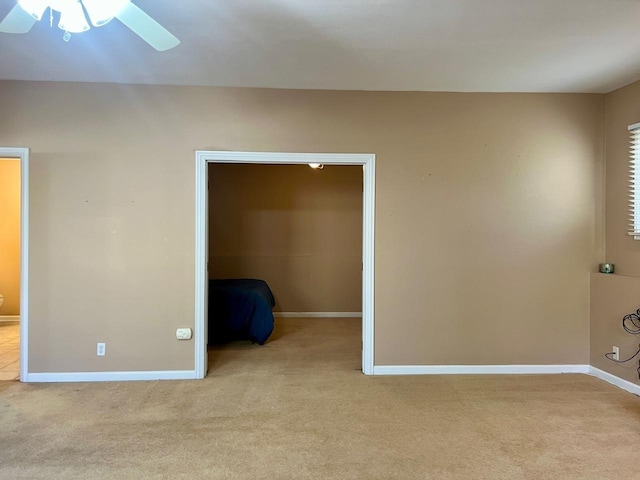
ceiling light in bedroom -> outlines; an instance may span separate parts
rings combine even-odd
[[[130,0],[113,0],[106,2],[102,0],[83,0],[82,2],[87,12],[93,26],[101,26],[106,24],[119,14],[126,7]]]
[[[318,169],[320,170],[324,168],[324,165],[319,163],[311,163],[307,164],[312,168],[314,169]]]
[[[60,13],[59,23],[58,27],[66,32],[75,33],[80,33],[89,30],[90,26],[87,20],[86,13],[94,27],[105,25],[117,15],[126,7],[130,0],[115,0],[111,1],[97,0],[48,0],[18,0],[18,5],[36,20],[40,21],[48,8]]]
[[[28,33],[36,23],[47,17],[49,25],[53,27],[54,19],[58,20],[58,26],[64,32],[63,39],[68,42],[73,34],[85,32],[94,27],[104,26],[114,19],[118,20],[156,50],[163,51],[173,48],[180,44],[180,40],[130,0],[17,0],[16,4],[0,22],[0,33],[21,34]],[[45,15],[48,9],[50,14]]]
[[[82,5],[78,2],[71,2],[66,4],[64,9],[60,10],[60,18],[58,26],[63,31],[71,33],[81,33],[90,29],[90,27],[85,16]]]

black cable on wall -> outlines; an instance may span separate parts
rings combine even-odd
[[[630,334],[636,335],[640,335],[640,307],[636,312],[625,315],[622,320],[622,326],[625,331]],[[607,359],[613,362],[618,363],[626,363],[632,360],[640,354],[640,344],[638,350],[630,357],[624,360],[617,360],[613,358],[614,352],[609,352],[604,355]],[[640,362],[637,369],[638,376],[640,380]]]

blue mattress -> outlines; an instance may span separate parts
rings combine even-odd
[[[275,300],[269,287],[263,280],[251,279],[226,279],[224,280],[209,280],[209,286],[208,321],[209,343],[223,343],[235,340],[247,339],[260,344],[264,344],[271,334],[274,327],[274,320],[272,309],[275,304]]]

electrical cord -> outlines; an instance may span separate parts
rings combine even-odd
[[[634,335],[640,334],[640,308],[634,313],[628,314],[623,317],[622,321],[622,325],[625,331],[631,334],[636,334]]]
[[[614,355],[614,352],[610,352],[605,354],[604,356],[609,360],[613,362],[621,364],[624,363],[628,362],[633,359],[640,354],[640,345],[638,349],[631,357],[630,357],[624,360],[618,360],[611,358],[611,355]],[[639,379],[640,379],[640,363],[639,365],[636,369]]]
[[[610,360],[616,363],[625,363],[633,359],[640,354],[640,346],[637,351],[630,357],[624,360],[617,360],[613,358],[610,357],[610,355],[614,355],[614,352],[610,352],[605,354],[605,357]]]
[[[622,326],[625,331],[630,334],[636,335],[640,335],[640,307],[636,312],[625,315],[622,320]],[[614,352],[605,353],[604,357],[613,362],[621,364],[625,363],[630,361],[640,354],[640,345],[638,349],[631,357],[624,360],[617,360],[613,358]],[[636,370],[640,380],[640,361]]]

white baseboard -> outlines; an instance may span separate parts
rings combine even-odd
[[[19,322],[20,320],[20,316],[18,315],[8,315],[4,316],[0,316],[0,323],[11,322]]]
[[[580,364],[571,364],[567,365],[422,365],[374,366],[373,375],[424,375],[469,374],[473,375],[488,374],[550,374],[573,373],[586,374],[594,376],[631,393],[640,396],[640,386],[592,366]]]
[[[471,374],[475,375],[482,374],[534,374],[589,373],[589,366],[580,364],[570,365],[422,365],[374,366],[373,375],[416,375]]]
[[[597,368],[590,365],[589,370],[589,374],[605,381],[627,391],[636,395],[640,395],[640,385],[635,384]]]
[[[165,380],[177,380],[196,379],[195,370],[184,371],[178,370],[173,371],[132,371],[110,372],[80,372],[58,373],[28,373],[26,379],[20,379],[24,382],[42,383],[45,382],[95,382],[118,381]]]
[[[570,373],[589,374],[640,397],[640,386],[592,366],[579,364],[570,365],[420,365],[374,366],[373,375],[455,375],[468,374],[472,375],[491,374],[553,374]],[[196,379],[195,370],[181,371],[142,371],[120,372],[78,372],[56,373],[29,373],[26,378],[21,381],[29,383],[88,382],[123,381],[185,380]]]
[[[287,318],[362,318],[362,312],[273,312],[274,317]]]

